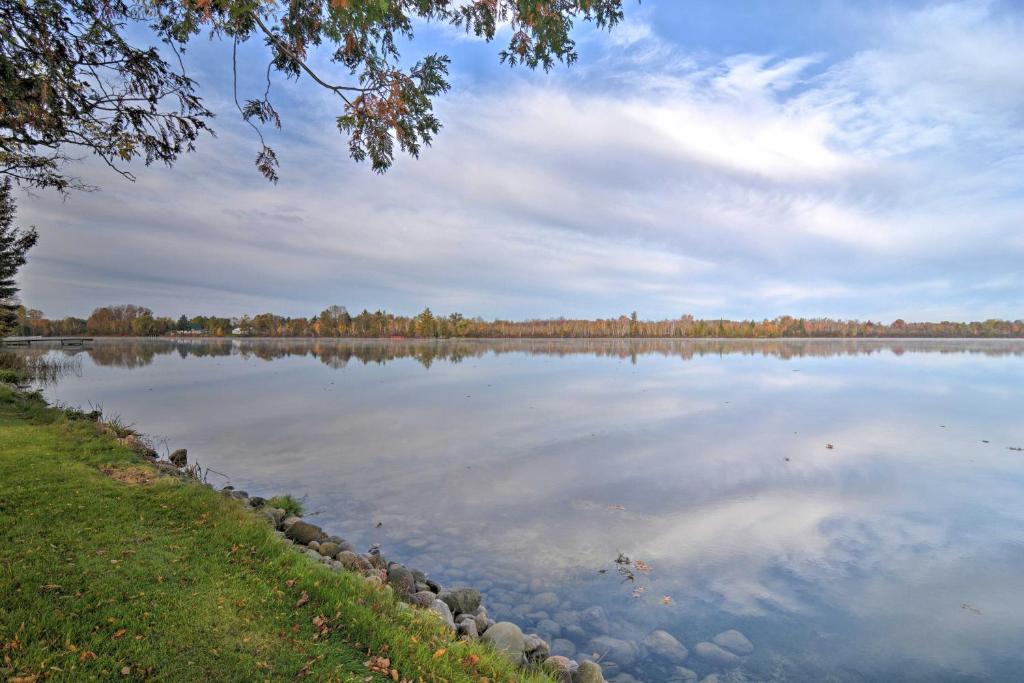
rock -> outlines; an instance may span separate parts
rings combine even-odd
[[[560,601],[557,595],[552,592],[543,592],[533,597],[530,602],[534,609],[550,609],[558,607]]]
[[[182,448],[174,451],[169,455],[169,461],[178,468],[182,468],[186,466],[187,462],[187,449]]]
[[[598,636],[591,640],[588,648],[590,652],[595,652],[602,655],[602,659],[607,659],[613,661],[622,667],[628,667],[634,663],[640,654],[640,649],[635,642],[616,638],[609,636]]]
[[[573,663],[569,658],[562,656],[551,656],[544,661],[544,665],[550,670],[554,672],[556,680],[560,683],[572,683]]]
[[[319,562],[322,557],[317,551],[309,548],[303,548],[302,552],[308,556],[309,558]]]
[[[367,559],[362,556],[350,551],[342,551],[337,554],[336,559],[341,562],[345,569],[352,572],[363,575],[369,575],[375,571],[373,567]]]
[[[391,564],[387,571],[387,583],[391,585],[396,595],[402,598],[409,595],[413,592],[414,578],[411,572],[405,566],[398,564]]]
[[[735,655],[727,651],[713,643],[704,641],[694,646],[694,653],[701,658],[711,663],[723,666],[734,666],[739,663],[739,658]]]
[[[295,522],[285,530],[287,537],[299,543],[306,544],[312,541],[318,541],[324,535],[322,529],[317,526],[301,520]]]
[[[328,540],[320,544],[319,548],[319,552],[323,555],[330,557],[334,557],[343,549],[336,543]]]
[[[561,626],[556,622],[550,619],[541,619],[537,624],[538,631],[552,638],[557,637],[561,635]]]
[[[576,646],[572,641],[560,638],[555,638],[551,644],[551,651],[553,655],[569,658],[573,657],[576,653]]]
[[[580,663],[579,668],[574,678],[574,683],[605,683],[600,665],[590,661],[585,661]]]
[[[548,657],[550,653],[550,648],[547,642],[536,634],[531,634],[526,637],[525,644],[525,651],[528,661],[533,662],[537,662],[542,661]]]
[[[488,617],[487,609],[482,605],[474,612],[474,619],[478,633],[482,635],[487,629],[492,622]]]
[[[675,664],[679,664],[686,660],[688,653],[687,648],[676,638],[664,630],[654,630],[644,640],[644,644],[652,654]]]
[[[380,553],[378,548],[373,548],[370,552],[363,556],[377,569],[387,569],[387,561]]]
[[[580,614],[579,623],[590,632],[600,634],[607,634],[610,629],[608,617],[604,609],[599,606],[593,606],[584,610]]]
[[[319,551],[320,547],[320,543],[317,541],[311,541],[308,543],[308,547],[314,550],[315,550]]]
[[[719,683],[719,675],[716,673],[714,673],[709,675],[702,679],[701,679],[700,683]]]
[[[329,565],[332,569],[336,571],[340,571],[344,569],[343,565],[339,561],[335,560],[331,560]]]
[[[712,640],[713,643],[737,655],[749,655],[754,651],[754,647],[750,640],[741,632],[735,629],[731,629],[717,634]]]
[[[436,594],[442,593],[442,588],[440,584],[428,578],[426,578],[423,582],[427,585],[429,589]]]
[[[457,624],[457,633],[462,638],[472,640],[477,640],[479,637],[475,622],[471,617],[462,621]]]
[[[697,673],[685,667],[679,666],[672,667],[672,673],[669,679],[669,683],[682,683],[688,681],[695,681],[698,677]]]
[[[276,528],[279,522],[278,517],[269,509],[260,509],[260,514],[265,517],[270,524]]]
[[[435,599],[429,607],[432,611],[436,612],[447,625],[454,631],[456,631],[456,626],[450,609],[447,604],[439,599]]]
[[[422,607],[429,607],[436,599],[436,595],[429,591],[420,591],[412,594],[410,597],[410,602],[415,605]]]
[[[463,613],[474,613],[481,604],[482,596],[478,590],[470,588],[459,588],[442,591],[437,597],[447,604],[454,614]]]
[[[329,536],[326,541],[334,543],[339,547],[337,552],[346,551],[354,551],[354,547],[351,543],[344,539],[338,536]]]
[[[285,511],[278,508],[265,507],[261,511],[268,519],[273,521],[275,528],[279,528],[286,515]]]
[[[619,673],[619,674],[610,679],[610,683],[642,683],[632,675],[625,673]]]
[[[509,622],[498,622],[488,628],[481,640],[488,643],[515,665],[522,665],[525,661],[526,639],[521,630],[516,624]]]
[[[296,522],[303,521],[301,517],[293,516],[288,516],[286,515],[281,524],[279,528],[283,531],[285,531]]]
[[[258,496],[253,496],[249,498],[249,503],[251,507],[257,508],[261,508],[266,504],[266,499]]]
[[[580,620],[578,613],[571,611],[559,611],[554,614],[553,619],[555,621],[564,627],[573,626],[579,626]]]

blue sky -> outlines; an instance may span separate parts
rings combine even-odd
[[[644,319],[681,316],[763,318],[782,314],[885,319],[1024,319],[1024,69],[1024,7],[1014,2],[684,2],[676,0],[625,1],[627,21],[610,34],[578,27],[579,63],[547,73],[511,70],[497,63],[498,44],[484,44],[449,27],[422,25],[404,52],[411,60],[432,50],[451,54],[453,90],[436,103],[445,128],[419,160],[401,158],[385,177],[351,161],[333,122],[339,111],[328,95],[309,82],[275,79],[273,92],[285,129],[267,136],[280,155],[282,182],[270,186],[252,168],[258,142],[233,111],[230,88],[230,44],[200,39],[186,59],[215,112],[217,135],[172,169],[139,167],[134,185],[89,162],[81,173],[103,190],[64,199],[46,194],[20,198],[20,222],[38,226],[42,238],[22,276],[24,301],[52,316],[81,315],[103,304],[136,302],[164,315],[273,312],[309,316],[332,304],[409,313],[424,308],[490,317],[613,316],[636,309]],[[240,50],[241,97],[260,92],[266,54],[255,43]]]

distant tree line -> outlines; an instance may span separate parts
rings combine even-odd
[[[196,335],[220,337],[236,335],[261,337],[370,338],[404,337],[409,338],[814,338],[956,337],[974,338],[1024,337],[1024,322],[994,319],[972,322],[909,322],[899,319],[888,324],[870,321],[797,318],[786,316],[758,321],[704,320],[688,315],[666,320],[640,320],[636,313],[615,318],[590,320],[561,318],[515,321],[468,318],[458,313],[440,316],[427,309],[415,316],[402,316],[382,311],[370,312],[365,310],[353,317],[344,306],[332,306],[312,318],[289,317],[266,313],[238,318],[204,316],[156,317],[149,308],[133,305],[97,307],[87,319],[72,317],[55,320],[47,319],[41,311],[18,306],[14,334],[52,336],[71,335],[124,336]]]

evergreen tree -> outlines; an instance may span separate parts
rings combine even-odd
[[[0,334],[6,334],[16,325],[18,304],[16,295],[19,290],[14,279],[20,267],[25,264],[27,252],[36,244],[38,236],[34,228],[20,229],[14,226],[16,207],[12,194],[12,183],[8,178],[0,183]]]

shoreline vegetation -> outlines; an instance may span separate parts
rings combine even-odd
[[[458,313],[437,316],[428,308],[414,316],[403,316],[381,311],[363,311],[353,317],[344,306],[332,306],[311,317],[290,317],[267,313],[238,318],[181,315],[177,318],[155,316],[149,308],[133,305],[97,307],[88,318],[69,317],[49,320],[41,311],[20,306],[11,336],[153,336],[174,335],[315,338],[706,338],[1024,338],[1024,320],[909,322],[899,319],[887,323],[868,321],[783,316],[762,320],[697,319],[688,314],[675,319],[643,320],[635,313],[607,319],[536,319],[516,321],[465,317]]]
[[[290,678],[341,681],[457,681],[538,683],[556,680],[590,683],[603,680],[599,666],[583,661],[572,674],[555,671],[567,662],[547,660],[546,644],[508,624],[488,620],[477,590],[440,588],[421,573],[384,560],[377,548],[360,555],[337,538],[269,503],[301,511],[287,495],[265,500],[229,489],[219,493],[201,481],[201,468],[187,465],[185,451],[171,453],[171,462],[160,462],[143,437],[100,413],[47,405],[40,395],[0,383],[0,569],[0,674],[5,680],[32,683],[45,679],[264,680]],[[485,644],[470,636],[472,630],[483,630]]]

